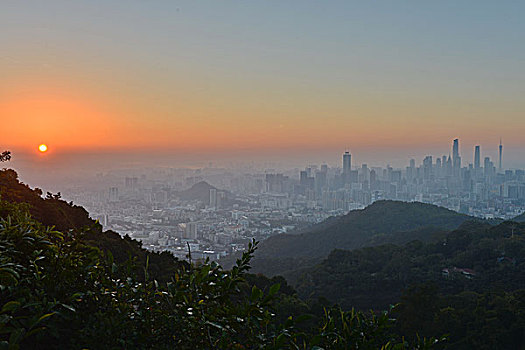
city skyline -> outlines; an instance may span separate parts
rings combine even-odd
[[[218,259],[242,249],[242,242],[251,237],[264,240],[273,235],[304,229],[327,219],[347,214],[353,210],[362,209],[382,200],[427,203],[479,218],[501,220],[513,219],[525,211],[525,170],[499,170],[495,160],[485,155],[479,145],[475,146],[473,163],[463,158],[461,139],[450,139],[448,155],[427,155],[421,161],[411,158],[404,168],[380,167],[354,162],[350,151],[340,152],[339,164],[331,166],[325,163],[309,163],[299,168],[275,169],[269,168],[247,168],[243,169],[206,167],[200,168],[149,168],[113,170],[91,176],[76,184],[61,184],[62,197],[84,206],[93,218],[97,218],[104,227],[140,240],[146,249],[171,252],[181,259],[185,257],[187,243],[191,245],[192,255],[204,258]]]
[[[86,153],[81,155],[74,153],[65,156],[43,153],[24,158],[15,156],[12,160],[10,166],[18,171],[22,180],[32,185],[52,189],[57,189],[65,182],[78,183],[97,173],[108,173],[127,169],[132,171],[146,168],[187,169],[222,168],[229,168],[233,171],[262,171],[275,169],[281,171],[301,168],[308,165],[325,164],[333,168],[339,168],[345,174],[345,164],[340,159],[341,150],[322,156],[290,157],[286,154],[279,158],[272,158],[264,155],[260,158],[252,157],[243,158],[238,155],[232,158],[209,157],[217,153],[204,153],[197,157],[191,153],[184,158],[168,153],[153,154],[147,155],[139,153],[112,154]],[[524,168],[503,163],[503,169],[499,169],[499,144],[496,150],[479,145],[471,147],[464,145],[460,138],[450,139],[441,147],[441,151],[425,153],[421,150],[419,156],[415,157],[408,156],[408,153],[377,161],[366,158],[366,153],[343,151],[343,157],[348,156],[349,170],[360,169],[364,163],[371,168],[385,168],[391,167],[397,170],[402,170],[411,165],[416,166],[424,165],[428,160],[432,166],[446,166],[447,159],[450,155],[452,167],[455,168],[453,160],[455,149],[454,144],[457,143],[459,166],[455,172],[457,177],[461,168],[469,169],[469,165],[476,170],[476,149],[479,149],[480,161],[479,167],[483,170],[487,156],[498,173],[502,173],[506,169],[519,170]]]

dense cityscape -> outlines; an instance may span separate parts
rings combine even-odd
[[[87,208],[93,218],[97,218],[104,227],[139,240],[149,250],[168,251],[180,258],[186,258],[190,248],[193,258],[209,258],[213,260],[244,249],[251,239],[263,240],[272,235],[298,231],[332,216],[342,215],[352,210],[363,208],[378,200],[416,201],[433,204],[476,217],[510,219],[525,211],[525,171],[503,169],[503,147],[500,142],[497,164],[487,156],[481,163],[481,146],[475,146],[473,163],[468,163],[461,159],[459,139],[454,139],[451,155],[439,157],[426,156],[420,165],[412,158],[405,169],[370,167],[366,164],[353,165],[351,152],[343,152],[341,167],[331,167],[325,164],[283,171],[252,169],[237,170],[209,167],[198,169],[154,169],[110,171],[96,176],[91,182],[67,190],[64,197]]]

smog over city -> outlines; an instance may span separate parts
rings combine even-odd
[[[457,349],[516,349],[525,347],[525,68],[525,4],[508,1],[395,1],[250,1],[6,1],[0,4],[0,266],[0,345],[7,348],[252,349],[444,348]]]

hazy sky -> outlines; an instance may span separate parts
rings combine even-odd
[[[358,161],[408,162],[409,156],[448,154],[452,138],[461,137],[465,162],[471,162],[473,144],[480,143],[488,155],[495,156],[500,136],[504,138],[506,166],[525,166],[525,28],[524,1],[232,1],[2,1],[0,8],[0,116],[2,123],[0,147],[21,154],[35,152],[39,143],[48,143],[50,154],[145,151],[188,156],[194,153],[202,159],[228,155],[267,157],[292,155],[314,160],[330,153],[336,162],[345,149],[350,149]]]

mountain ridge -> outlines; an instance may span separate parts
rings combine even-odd
[[[263,258],[276,257],[319,257],[326,256],[334,249],[353,249],[365,246],[374,238],[381,234],[385,237],[383,242],[401,244],[414,239],[409,233],[426,229],[430,236],[440,231],[446,231],[456,228],[465,221],[478,219],[444,208],[433,205],[416,202],[386,201],[378,201],[363,209],[352,211],[345,215],[314,226],[298,234],[284,234],[271,237],[261,243],[257,257]],[[402,236],[396,237],[395,233],[406,233]],[[425,237],[421,234],[417,234],[418,240]]]

